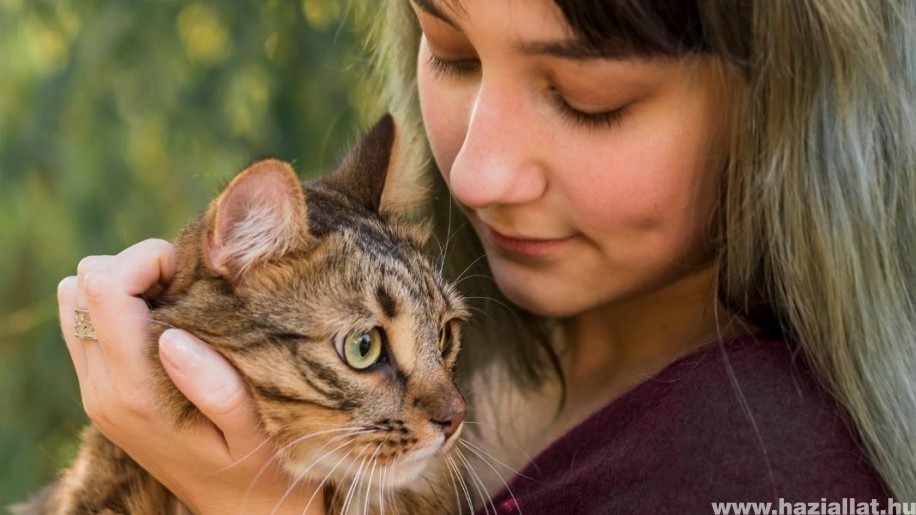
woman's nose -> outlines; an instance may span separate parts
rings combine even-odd
[[[484,83],[480,87],[472,107],[464,140],[449,173],[450,188],[458,201],[473,209],[482,209],[499,205],[525,204],[536,200],[542,196],[547,188],[547,172],[545,164],[539,157],[543,151],[544,141],[535,122],[536,117],[519,97],[518,91],[500,90],[497,86],[489,87]]]

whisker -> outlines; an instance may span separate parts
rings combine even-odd
[[[398,505],[397,500],[394,495],[394,489],[390,485],[385,491],[386,500],[386,504],[391,507],[391,511],[396,514],[398,513]],[[389,467],[389,480],[396,472],[395,467]]]
[[[300,474],[304,476],[325,458],[344,447],[353,443],[352,440],[349,440],[331,450],[327,452],[317,459],[304,470]],[[346,455],[350,454],[356,449],[351,449]]]
[[[325,458],[334,452],[353,442],[349,440],[318,458],[308,467],[304,471],[300,472],[293,486],[307,476],[308,472]],[[323,444],[319,449],[319,451],[336,440],[350,435],[344,434],[346,435],[337,435]],[[275,510],[279,508],[291,492],[293,488],[290,488],[281,498],[275,508]],[[351,450],[346,456],[353,452],[353,448]],[[247,499],[248,492],[246,492],[246,497]],[[289,444],[283,447],[289,447]],[[274,511],[270,513],[273,515]]]
[[[472,261],[465,269],[452,280],[453,282],[457,283],[461,281],[463,276],[469,271],[480,261],[486,258],[486,254],[485,253],[480,256]]]
[[[314,436],[319,436],[319,433],[315,433],[298,438],[278,449],[274,454],[259,470],[250,483],[243,499],[247,499],[251,491],[261,476],[274,461],[281,461],[284,451],[293,445]],[[335,435],[327,440],[322,446],[318,448],[318,452],[339,439],[360,434],[362,434],[358,431],[347,433],[347,428],[341,428],[340,432],[346,432],[343,435]],[[318,459],[301,474],[304,475],[321,460],[329,454],[346,445],[351,442],[348,441]],[[338,430],[329,430],[330,433],[338,432]]]
[[[171,324],[155,319],[151,317],[144,317],[146,320],[148,322],[169,328],[174,329],[181,329]]]
[[[291,493],[294,489],[305,476],[300,476],[292,480],[287,489],[277,502],[275,504],[269,515],[274,515],[282,506],[288,498]],[[248,495],[246,491],[246,500]]]
[[[345,454],[344,454],[338,462],[334,466],[325,476],[321,481],[316,489],[310,497],[303,511],[303,514],[307,513],[308,509],[318,493],[318,492],[322,491],[324,486],[327,482],[330,477],[333,473],[340,465],[344,460],[348,458],[350,454],[352,454],[355,449],[352,449]]]
[[[234,462],[216,471],[203,477],[210,477],[227,471],[243,462],[254,454],[265,445],[271,441],[270,438],[265,438],[261,443],[249,452]],[[320,431],[303,436],[287,444],[287,446],[299,443],[313,437],[339,432],[344,432],[350,430],[347,428],[335,428],[337,429],[332,429]]]
[[[478,446],[467,440],[459,437],[457,441],[486,462],[488,460],[495,462],[516,475],[533,481],[534,479],[509,466]]]
[[[431,236],[435,242],[438,248],[438,257],[434,260],[437,262],[440,260],[443,255],[443,248],[441,242],[435,233],[433,232]],[[430,258],[433,256],[429,256]],[[440,271],[440,275],[441,277],[441,273]]]
[[[328,434],[341,433],[349,433],[348,435],[368,434],[375,431],[377,429],[364,426],[359,426],[355,427],[350,427],[336,428],[319,431],[302,435],[286,443],[282,448],[285,449],[292,446],[314,437]]]
[[[475,278],[486,279],[492,282],[495,282],[490,275],[482,274],[470,274],[450,283],[454,286],[458,286],[463,282],[467,280],[473,279]]]
[[[392,468],[388,467],[382,470],[382,471],[378,488],[380,512],[380,515],[384,515],[385,511],[385,504],[383,496],[384,486],[387,477]]]
[[[463,505],[460,501],[461,497],[458,490],[457,482],[455,478],[455,473],[451,467],[446,467],[449,473],[449,474],[455,495],[455,501],[458,506],[459,511],[458,515],[463,515]]]
[[[213,472],[202,476],[207,478],[223,473],[237,466],[247,459],[253,455],[259,450],[270,442],[270,438],[265,438],[264,440],[250,451],[240,458],[234,461],[228,465]]]
[[[466,484],[462,477],[457,465],[450,455],[445,458],[450,467],[454,470],[457,479],[464,494],[468,504],[469,509],[469,513],[474,514],[474,509],[470,494]]]
[[[509,311],[512,312],[512,308],[503,302],[497,299],[483,296],[472,296],[468,297],[465,297],[465,300],[480,300],[487,301],[495,303]]]
[[[369,458],[368,457],[364,457],[350,483],[350,486],[341,509],[341,514],[346,514],[349,510],[349,506],[353,499],[353,495],[356,490],[365,465]]]
[[[249,483],[249,485],[247,488],[243,497],[243,502],[247,500],[252,490],[260,478],[267,469],[272,466],[275,461],[279,462],[281,458],[280,454],[274,453],[270,458],[270,459],[261,466],[258,471]]]
[[[366,494],[364,500],[364,515],[368,515],[369,502],[371,494],[372,479],[374,476],[375,470],[378,463],[377,458],[378,452],[381,450],[382,444],[381,442],[377,444],[377,448],[370,458],[371,462],[370,474],[368,479],[367,484]]]
[[[531,464],[536,470],[540,470],[537,464],[533,459],[531,455],[520,445],[519,445],[515,439],[508,439],[504,438],[502,430],[493,424],[477,421],[464,420],[464,424],[478,425],[495,433],[500,441],[512,445],[521,455],[525,457],[527,463]],[[515,473],[520,475],[520,473],[510,468]],[[469,441],[465,439],[466,442]]]
[[[281,457],[279,449],[258,472],[250,483],[243,498],[246,501],[258,480],[270,464],[275,461],[279,461]],[[324,458],[352,442],[348,441],[316,459],[308,468],[298,474],[297,482],[302,478],[307,477],[307,473],[315,466],[323,460]],[[336,435],[324,443],[318,449],[319,452],[339,438],[341,438],[341,435]],[[289,489],[280,500],[281,503],[291,492]],[[343,435],[344,438],[349,435]],[[287,448],[289,445],[283,447]]]
[[[488,499],[495,515],[498,513],[496,508],[486,490],[487,490],[482,480],[473,467],[460,450],[456,448],[455,450],[458,456],[464,465],[465,469],[469,474],[471,480],[476,489],[481,500],[481,505],[484,509],[485,513],[489,514],[489,509],[487,506]]]
[[[453,232],[451,227],[452,221],[453,202],[450,196],[449,199],[449,205],[446,231],[446,237],[445,248],[441,252],[439,268],[438,272],[441,278],[447,258],[447,253],[449,244],[454,235],[458,233],[463,228],[465,223]]]
[[[470,312],[475,313],[480,316],[484,316],[490,320],[491,322],[495,322],[495,319],[492,314],[480,308],[473,306],[466,306],[466,309]]]
[[[446,253],[448,242],[451,238],[450,229],[450,224],[451,208],[449,214],[449,219],[447,225],[447,231],[445,236],[446,242],[444,248],[443,246],[438,238],[435,239],[439,248],[439,254],[435,261],[437,262],[436,269],[437,273],[441,278],[443,272],[446,260]]]
[[[459,439],[459,443],[465,446],[465,448],[469,450],[480,458],[483,463],[490,467],[500,480],[504,486],[507,492],[518,508],[519,504],[518,501],[512,490],[501,474],[499,472],[489,461],[471,447]],[[519,476],[531,479],[524,475],[518,474]]]

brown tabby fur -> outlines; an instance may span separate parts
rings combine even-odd
[[[325,482],[327,504],[332,512],[352,511],[378,513],[384,497],[388,513],[430,514],[457,511],[456,487],[441,455],[452,447],[459,434],[448,435],[441,420],[460,422],[466,408],[452,378],[458,347],[458,322],[466,316],[462,300],[443,282],[421,253],[422,231],[398,221],[399,215],[386,209],[396,131],[390,117],[385,117],[363,138],[336,172],[301,185],[289,165],[273,160],[258,162],[241,173],[200,217],[188,224],[177,241],[178,273],[152,311],[151,343],[168,327],[180,327],[200,337],[222,353],[243,375],[268,433],[279,450],[276,458],[294,478],[305,476]],[[60,479],[29,502],[14,509],[16,514],[160,514],[184,510],[171,494],[91,425],[84,433],[79,457]],[[361,372],[347,366],[334,344],[353,329],[367,330],[381,327],[389,362]],[[175,425],[186,426],[202,416],[176,389],[162,370],[155,342],[149,348],[163,400],[162,406]],[[358,480],[349,506],[344,505],[355,475]],[[452,334],[444,352],[439,348],[442,334]],[[320,432],[350,428],[354,434]],[[405,457],[417,460],[404,465]]]

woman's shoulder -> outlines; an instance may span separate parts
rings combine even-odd
[[[794,495],[817,501],[821,496],[850,496],[876,490],[876,475],[866,460],[863,448],[845,412],[820,383],[797,346],[785,339],[746,337],[712,346],[676,362],[648,381],[641,400],[639,393],[624,410],[643,414],[660,427],[666,426],[680,436],[667,450],[694,454],[700,466],[706,468],[706,481],[710,488],[743,485],[736,492],[758,491],[760,496],[787,497]],[[664,447],[666,436],[657,432],[654,437]]]
[[[782,339],[749,337],[707,346],[679,360],[632,389],[569,432],[537,457],[524,474],[535,480],[518,480],[519,502],[531,506],[547,507],[551,490],[568,508],[572,502],[577,513],[689,512],[691,507],[709,512],[711,502],[806,502],[853,497],[884,500],[887,496],[879,478],[865,458],[857,438],[840,407],[820,385],[795,345]]]

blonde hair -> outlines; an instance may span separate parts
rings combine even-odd
[[[743,130],[735,134],[722,200],[720,279],[723,297],[738,311],[777,321],[786,334],[799,343],[822,383],[846,409],[865,445],[872,462],[897,499],[916,500],[916,210],[912,204],[916,199],[916,4],[908,1],[834,0],[774,1],[755,4],[750,52],[747,58],[745,95],[735,113]]]
[[[916,211],[916,4],[908,0],[760,0],[736,9],[734,1],[696,2],[706,39],[704,51],[720,56],[738,79],[729,163],[722,183],[716,235],[720,297],[738,316],[797,341],[820,380],[847,411],[864,444],[866,452],[897,500],[916,500]],[[369,43],[378,55],[385,101],[415,141],[402,150],[412,162],[430,164],[416,98],[416,61],[419,33],[407,0],[387,0]],[[465,346],[470,368],[499,362],[519,384],[532,386],[559,369],[549,345],[550,322],[510,306],[487,308],[476,334],[466,339],[485,343]],[[434,194],[437,233],[442,241],[449,239],[446,274],[484,276],[462,282],[462,291],[471,297],[502,298],[490,279],[478,240],[466,225],[457,231],[448,191],[437,179]]]

